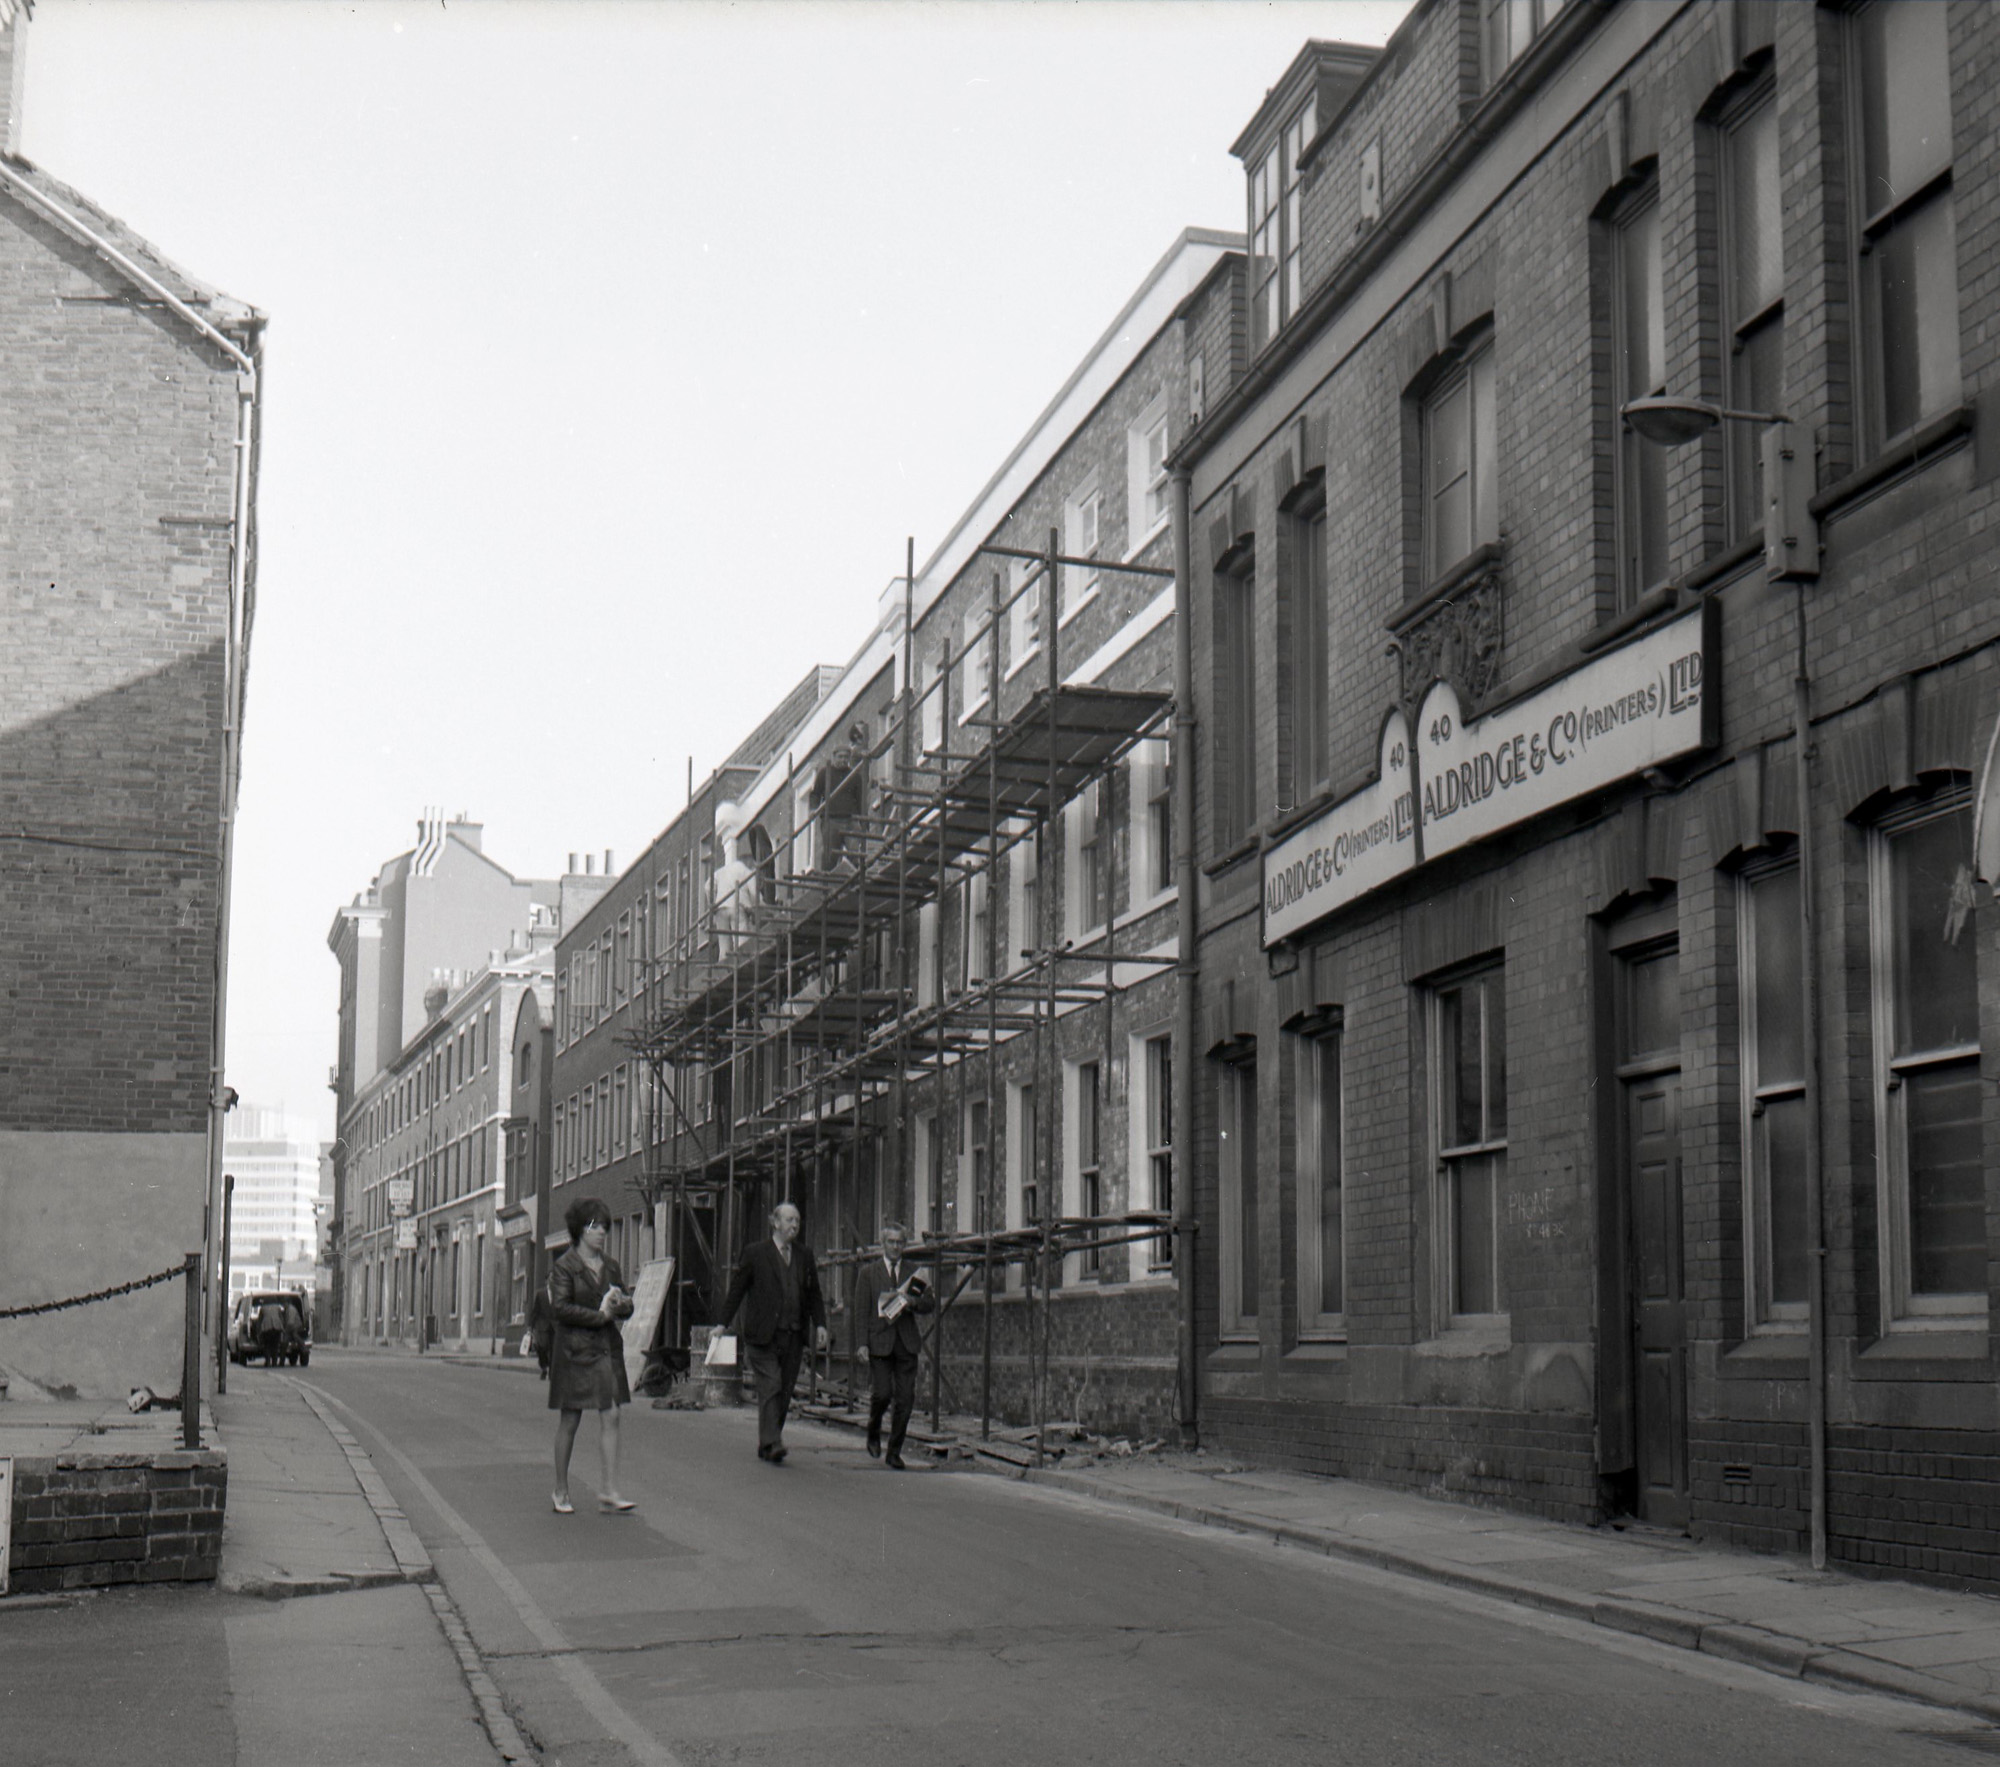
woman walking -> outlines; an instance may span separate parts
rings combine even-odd
[[[631,1511],[635,1505],[618,1493],[619,1407],[631,1400],[618,1321],[634,1311],[618,1266],[606,1253],[611,1218],[603,1202],[585,1197],[572,1203],[564,1216],[572,1245],[552,1265],[549,1282],[550,1306],[555,1325],[547,1404],[560,1413],[555,1439],[553,1507],[558,1514],[573,1514],[568,1475],[575,1440],[584,1410],[596,1410],[600,1417],[600,1508],[609,1513]]]

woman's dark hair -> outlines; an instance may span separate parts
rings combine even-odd
[[[586,1197],[574,1200],[566,1210],[565,1221],[572,1247],[579,1244],[584,1230],[593,1223],[601,1223],[608,1228],[613,1222],[606,1205],[598,1199]]]

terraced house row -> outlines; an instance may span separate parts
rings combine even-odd
[[[1205,1436],[1304,1467],[1443,1488],[1577,1520],[1626,1512],[1714,1537],[1992,1587],[1995,1560],[1996,928],[1973,822],[2000,697],[2000,606],[1991,566],[1996,208],[1991,142],[2000,17],[1983,5],[1461,5],[1419,4],[1380,57],[1309,45],[1236,143],[1252,175],[1252,255],[1198,326],[1247,346],[1201,422],[1173,456],[1188,482],[1200,881],[1194,1145],[1203,1149],[1197,1326]]]
[[[550,1243],[567,1196],[606,1195],[628,1259],[676,1259],[665,1344],[694,1353],[728,1261],[788,1194],[837,1274],[895,1217],[913,1224],[946,1299],[923,1373],[925,1405],[1014,1423],[1063,1418],[1585,1520],[1624,1515],[1731,1541],[1982,1587],[2000,1584],[1994,1450],[1999,834],[1980,815],[2000,694],[2000,604],[1986,573],[1997,279],[1992,125],[2000,17],[1974,4],[1419,0],[1385,49],[1307,43],[1232,144],[1245,173],[1245,231],[1184,233],[926,560],[909,550],[847,665],[816,671],[607,890],[560,923],[547,1100],[517,1107],[510,1196]]]

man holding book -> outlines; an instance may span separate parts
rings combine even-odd
[[[917,1316],[935,1311],[936,1302],[923,1271],[904,1267],[903,1254],[908,1237],[902,1225],[892,1222],[883,1226],[880,1257],[870,1260],[859,1273],[856,1307],[870,1357],[871,1397],[867,1447],[871,1456],[884,1457],[881,1424],[886,1410],[891,1418],[885,1463],[892,1470],[906,1470],[901,1453],[914,1405],[916,1373],[921,1339]]]

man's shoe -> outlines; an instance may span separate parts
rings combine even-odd
[[[781,1443],[772,1446],[765,1457],[773,1464],[782,1463],[786,1458],[789,1450]]]
[[[874,1458],[880,1458],[882,1454],[882,1442],[879,1430],[871,1428],[868,1432],[866,1442],[867,1453]]]
[[[769,1445],[760,1443],[757,1447],[756,1452],[758,1459],[767,1461],[771,1459],[771,1451]]]
[[[897,1471],[907,1470],[906,1465],[900,1453],[892,1451],[886,1455],[885,1464],[889,1469]]]

